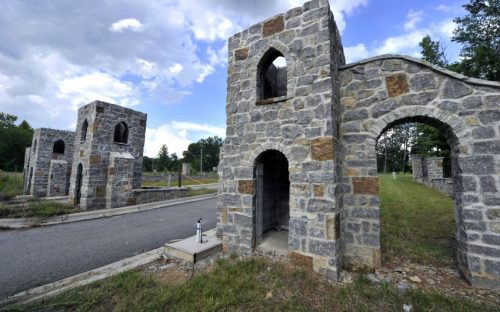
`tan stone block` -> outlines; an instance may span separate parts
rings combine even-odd
[[[341,99],[341,103],[343,106],[352,107],[357,101],[355,97],[342,97]]]
[[[466,118],[465,123],[470,126],[475,126],[479,125],[479,120],[475,117],[468,117],[470,118]]]
[[[241,213],[243,212],[243,208],[227,208],[228,212],[235,213],[235,212],[237,213]]]
[[[35,173],[35,176],[43,176],[44,174],[45,173],[41,170],[37,170]]]
[[[284,28],[284,23],[283,16],[278,16],[274,18],[265,22],[263,26],[263,37],[265,37],[281,32]]]
[[[223,224],[227,224],[228,217],[228,213],[227,208],[223,208],[221,214],[221,221]]]
[[[146,120],[144,119],[140,119],[139,122],[140,126],[144,126],[142,127],[146,126]]]
[[[314,187],[314,196],[317,197],[323,197],[324,195],[324,185],[322,184],[315,184]]]
[[[294,143],[297,145],[308,146],[310,145],[310,141],[304,138],[298,138],[294,140]]]
[[[97,186],[96,189],[96,197],[100,197],[100,198],[105,196],[106,192],[106,188],[103,186]]]
[[[115,173],[115,167],[109,167],[108,170],[108,175],[114,175]]]
[[[328,267],[327,262],[325,258],[321,258],[316,256],[316,257],[313,258],[313,271],[318,272],[319,272],[321,268],[325,268]]]
[[[402,73],[398,74],[392,75],[386,76],[385,80],[386,80],[387,91],[389,97],[394,97],[399,95],[404,94],[409,92],[409,87],[406,75]]]
[[[304,255],[297,252],[292,251],[290,252],[289,253],[289,260],[291,264],[302,267],[303,268],[312,271],[313,269],[313,257]]]
[[[85,153],[84,150],[80,150],[79,156],[80,156],[81,159],[83,157]]]
[[[344,174],[347,176],[356,176],[360,173],[359,172],[357,169],[353,168],[346,168]]]
[[[326,229],[326,238],[330,240],[336,240],[340,238],[340,214],[338,213],[334,213],[336,214],[332,214],[326,215],[326,223],[325,221]]]
[[[486,211],[486,215],[489,220],[499,220],[500,218],[500,209],[489,209]]]
[[[317,138],[312,140],[311,143],[311,158],[314,160],[322,161],[327,160],[332,160],[334,157],[334,152],[333,141],[332,137],[320,137],[322,138]]]
[[[96,106],[96,113],[103,113],[104,111],[104,107],[100,106]]]
[[[136,198],[134,197],[129,197],[127,200],[127,204],[128,206],[135,205],[136,205]]]
[[[235,60],[238,61],[247,59],[248,55],[249,49],[248,47],[243,47],[245,48],[241,48],[235,51]]]
[[[500,233],[500,222],[492,222],[491,221],[490,226],[491,231],[496,233]]]
[[[91,165],[96,164],[98,164],[99,163],[101,159],[99,155],[91,155],[90,158],[90,163]]]
[[[353,190],[354,194],[379,195],[378,194],[379,190],[378,177],[353,177]]]
[[[253,180],[239,180],[238,183],[238,190],[240,194],[248,194],[253,195],[254,193],[255,185],[255,181]]]

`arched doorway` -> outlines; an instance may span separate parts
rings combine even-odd
[[[81,163],[79,165],[78,163],[76,178],[76,193],[75,191],[76,197],[76,204],[79,205],[81,200],[81,189],[82,185],[83,167]]]
[[[282,153],[276,150],[267,150],[259,155],[255,160],[254,169],[254,177],[256,181],[255,210],[255,238],[254,247],[260,246],[266,249],[273,249],[288,250],[288,230],[290,206],[289,202],[290,196],[290,187],[288,165],[288,160]]]
[[[445,195],[453,196],[453,186],[460,176],[457,171],[458,141],[450,126],[434,118],[426,116],[413,116],[395,120],[388,124],[381,132],[376,143],[380,208],[380,236],[381,258],[383,266],[400,266],[406,263],[411,263],[456,269],[456,237],[458,220],[453,219],[460,214],[460,202],[453,204],[453,200]],[[446,168],[448,163],[452,168]],[[454,179],[448,178],[450,174]]]

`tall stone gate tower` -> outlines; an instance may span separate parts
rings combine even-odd
[[[227,130],[219,168],[220,182],[218,202],[218,233],[225,251],[244,253],[257,249],[285,251],[291,260],[336,280],[342,266],[347,267],[375,268],[381,266],[380,232],[381,228],[376,149],[377,137],[393,126],[408,122],[420,122],[439,128],[451,147],[457,264],[460,272],[474,286],[500,289],[500,83],[465,77],[411,57],[395,55],[384,55],[345,65],[340,38],[327,0],[315,0],[253,26],[229,38],[229,53],[227,97]]]
[[[290,230],[283,244],[288,245],[291,259],[308,265],[315,270],[335,279],[339,271],[341,246],[339,242],[341,200],[338,196],[338,119],[339,85],[337,68],[345,62],[339,35],[327,0],[309,2],[299,7],[255,25],[229,39],[229,52],[227,102],[227,131],[220,168],[221,183],[218,206],[219,216],[218,234],[222,236],[224,249],[228,251],[246,252],[258,247],[273,230]]]
[[[95,208],[114,208],[135,204],[135,198],[131,190],[141,187],[143,151],[147,116],[143,113],[116,105],[99,101],[95,101],[82,107],[78,111],[78,115],[74,154],[69,197],[70,202],[77,205],[84,209]]]

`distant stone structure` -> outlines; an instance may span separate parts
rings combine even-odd
[[[63,196],[68,194],[70,173],[72,162],[75,133],[71,131],[67,131],[43,128],[34,130],[31,148],[27,148],[25,153],[24,172],[24,193],[28,195],[33,195],[38,197],[51,196]]]
[[[134,110],[100,101],[95,101],[82,107],[78,110],[77,129],[69,196],[71,203],[78,204],[82,209],[97,208],[112,208],[137,204],[132,189],[141,189],[143,151],[147,115]]]
[[[453,197],[453,182],[451,178],[444,178],[443,163],[444,157],[427,157],[425,158],[420,155],[414,154],[411,155],[413,175],[413,180],[417,182],[422,183],[430,187],[434,188],[443,193],[452,197]]]
[[[190,176],[191,174],[191,163],[182,163],[182,175]]]
[[[220,177],[217,232],[226,252],[247,253],[259,248],[264,240],[276,231],[289,230],[285,243],[290,260],[336,280],[342,268],[364,267],[372,269],[381,265],[378,183],[375,146],[377,138],[388,128],[408,121],[422,122],[439,128],[447,138],[452,150],[452,167],[457,233],[457,259],[460,271],[473,286],[500,288],[500,128],[500,83],[467,78],[414,58],[395,55],[385,55],[346,65],[341,40],[327,0],[314,0],[253,26],[231,37],[228,42],[227,129],[219,170]]]

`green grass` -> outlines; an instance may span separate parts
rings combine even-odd
[[[397,179],[393,180],[391,175],[379,175],[380,186],[381,226],[381,244],[383,260],[389,262],[397,257],[411,260],[412,262],[427,265],[452,266],[455,256],[455,226],[453,208],[453,200],[430,188],[412,181],[412,175],[398,175]]]
[[[242,261],[219,260],[211,272],[198,274],[181,285],[174,285],[154,278],[146,273],[138,271],[128,271],[103,281],[97,282],[27,306],[17,307],[11,311],[193,311],[401,311],[403,304],[413,304],[413,311],[500,311],[498,307],[479,304],[457,297],[450,297],[418,290],[410,290],[403,294],[386,284],[372,284],[362,275],[358,275],[353,284],[341,285],[329,283],[315,274],[281,264],[259,259],[250,259]]]
[[[0,205],[0,218],[47,218],[52,216],[73,213],[83,211],[73,206],[68,204],[57,203],[48,201],[34,201],[29,203],[25,206],[15,206],[13,207]]]
[[[21,195],[23,192],[23,180],[22,173],[0,172],[0,201],[7,200],[11,199],[17,195]]]
[[[187,197],[203,195],[216,193],[218,191],[215,189],[209,189],[205,188],[199,189],[194,189],[188,188]]]
[[[180,186],[186,186],[204,184],[208,184],[217,183],[219,179],[213,178],[205,178],[201,179],[196,179],[196,181],[194,181],[186,179],[182,180],[182,185]],[[144,181],[142,184],[143,187],[166,187],[167,185],[167,180],[163,181],[155,182],[150,182]],[[178,184],[177,179],[172,179],[170,183],[170,186],[176,187]],[[200,182],[202,183],[197,183]]]

